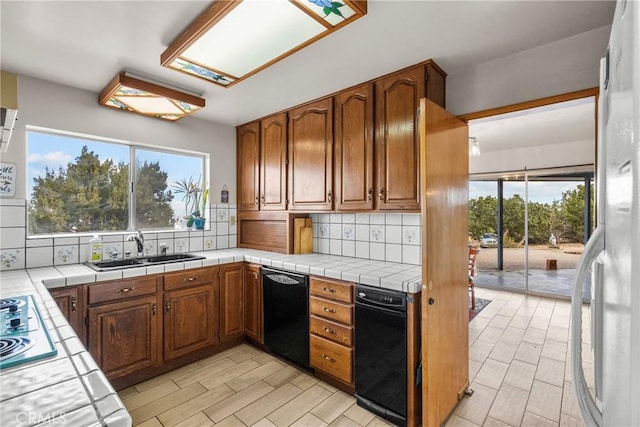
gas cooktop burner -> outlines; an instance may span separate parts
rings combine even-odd
[[[11,337],[4,337],[0,338],[0,361],[17,355],[29,349],[35,344],[35,340],[26,337],[20,336],[15,336]]]
[[[0,299],[0,310],[3,310],[8,309],[13,305],[19,306],[25,303],[24,302],[24,301],[12,298],[8,299]]]

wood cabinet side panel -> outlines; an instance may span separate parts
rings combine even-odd
[[[236,263],[220,266],[220,293],[219,297],[220,305],[220,341],[228,341],[240,337],[244,335],[244,308],[243,263]]]

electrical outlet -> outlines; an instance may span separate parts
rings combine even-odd
[[[232,215],[229,218],[229,224],[233,226],[234,224],[235,226],[236,220],[236,216]]]

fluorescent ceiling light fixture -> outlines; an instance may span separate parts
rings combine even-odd
[[[112,79],[99,96],[99,104],[109,107],[141,114],[146,116],[159,118],[171,121],[176,121],[196,111],[205,106],[205,100],[200,97],[133,77],[124,73],[120,73]]]
[[[469,137],[469,156],[471,157],[475,157],[480,156],[480,148],[479,143],[476,137]]]
[[[367,0],[216,0],[182,32],[161,55],[162,65],[222,86],[228,87],[254,74],[338,29],[354,21],[367,13]]]

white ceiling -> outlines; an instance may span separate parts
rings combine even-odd
[[[193,116],[230,125],[236,125],[282,110],[432,57],[449,74],[517,52],[611,24],[614,6],[614,1],[434,1],[369,0],[369,11],[365,17],[287,58],[231,88],[223,88],[160,66],[160,55],[173,40],[211,2],[205,1],[91,1],[5,1],[0,2],[1,37],[0,64],[4,70],[47,80],[99,93],[118,72],[127,71],[202,94],[208,105]]]
[[[511,113],[503,114],[476,120],[469,121],[469,135],[477,138],[482,154],[498,151],[581,141],[595,141],[595,97],[589,97]]]

